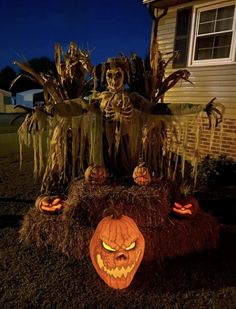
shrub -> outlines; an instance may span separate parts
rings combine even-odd
[[[201,162],[199,165],[197,180],[198,185],[206,185],[210,186],[219,185],[224,186],[231,185],[235,185],[236,183],[236,162],[232,159],[224,155],[218,156],[217,158],[209,155],[207,155]]]

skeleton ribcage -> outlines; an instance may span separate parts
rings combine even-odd
[[[133,106],[132,105],[131,101],[128,99],[126,99],[121,100],[112,100],[108,102],[104,110],[104,117],[109,121],[114,121],[116,122],[124,120],[125,121],[130,121],[132,117]]]

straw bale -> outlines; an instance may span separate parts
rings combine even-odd
[[[166,182],[160,181],[153,182],[151,186],[140,186],[127,183],[122,184],[113,182],[103,185],[96,185],[84,182],[83,178],[72,182],[68,195],[64,212],[65,219],[73,218],[79,221],[81,225],[96,227],[100,220],[102,219],[104,210],[108,208],[112,207],[119,211],[121,214],[129,216],[134,219],[138,226],[143,227],[157,227],[163,224],[171,211],[171,200],[172,198],[170,193],[171,189],[170,185]]]
[[[165,223],[165,225],[161,226],[157,229],[144,228],[140,228],[145,239],[146,246],[144,259],[146,262],[155,261],[161,261],[165,258],[173,258],[173,257],[186,255],[195,252],[216,249],[219,241],[219,223],[213,216],[204,212],[201,212],[192,218],[180,218],[170,217]]]
[[[88,246],[89,248],[89,242],[95,230],[92,228],[80,226],[78,222],[72,219],[68,220],[64,219],[62,215],[48,215],[41,213],[36,209],[32,209],[25,215],[20,232],[20,237],[26,244],[31,245],[35,245],[40,248],[52,248],[63,253],[68,256],[73,257],[80,259],[84,257],[89,255]]]
[[[103,186],[98,186],[86,183],[82,180],[77,180],[72,183],[63,213],[58,215],[48,215],[40,212],[36,209],[31,209],[24,217],[23,223],[20,232],[20,236],[22,240],[29,244],[34,244],[39,247],[52,248],[65,254],[79,259],[89,255],[89,243],[96,226],[103,216],[103,211],[110,206],[112,206],[121,213],[133,217],[144,236],[146,244],[144,258],[144,262],[159,262],[166,258],[170,258],[181,255],[185,255],[196,251],[200,251],[210,249],[217,247],[219,236],[219,224],[213,216],[202,211],[194,217],[190,218],[178,218],[171,214],[171,191],[167,184],[156,183],[148,187],[141,187],[135,186],[107,184]]]

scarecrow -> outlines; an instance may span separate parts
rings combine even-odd
[[[56,74],[38,74],[26,63],[15,63],[43,87],[44,91],[45,105],[30,112],[19,130],[20,146],[32,142],[34,149],[34,177],[42,175],[41,193],[36,200],[34,209],[25,216],[21,232],[22,239],[40,246],[51,245],[67,254],[80,258],[84,255],[90,254],[92,262],[98,274],[110,287],[118,289],[126,288],[131,282],[142,260],[151,261],[216,246],[218,225],[212,217],[202,212],[197,201],[186,192],[181,192],[180,186],[175,190],[179,175],[184,181],[186,174],[186,148],[188,137],[189,117],[194,118],[196,137],[195,150],[192,157],[192,178],[196,180],[200,131],[200,112],[206,113],[209,119],[209,125],[212,130],[222,121],[224,107],[213,99],[206,104],[179,104],[163,103],[163,95],[180,80],[189,81],[190,72],[183,70],[179,70],[165,77],[165,68],[172,58],[164,62],[160,51],[155,51],[152,42],[149,65],[136,55],[129,57],[122,55],[109,59],[96,67],[91,64],[89,52],[81,50],[72,41],[66,54],[59,43],[55,44],[55,54]],[[44,168],[43,141],[46,135],[47,140],[46,147],[46,165]],[[205,235],[201,230],[202,224],[207,225],[208,245],[205,244]],[[176,241],[176,230],[181,236],[184,229],[187,236]],[[68,194],[64,195],[69,184]],[[111,209],[109,215],[106,209]]]
[[[161,166],[163,158],[163,150],[166,139],[165,133],[167,125],[173,125],[173,121],[186,115],[195,115],[204,110],[210,117],[214,116],[217,123],[221,121],[221,113],[212,101],[205,105],[153,103],[139,93],[126,91],[125,86],[130,83],[130,62],[127,57],[121,56],[114,58],[109,58],[102,69],[104,73],[101,73],[101,67],[94,68],[94,79],[99,77],[101,81],[104,77],[98,75],[105,74],[107,89],[103,91],[93,91],[87,98],[81,97],[72,99],[53,102],[53,114],[59,116],[61,122],[54,130],[54,135],[59,129],[59,125],[67,123],[64,133],[64,142],[69,139],[68,135],[72,134],[72,139],[83,131],[80,144],[84,152],[79,154],[84,158],[80,169],[85,171],[85,177],[87,181],[101,182],[105,181],[107,174],[116,177],[125,177],[133,174],[134,182],[141,184],[149,184],[151,180],[150,174],[154,175],[166,173]],[[56,195],[52,197],[48,196],[40,197],[36,203],[38,209],[52,207],[52,200],[60,198]],[[51,156],[67,156],[62,153],[62,149],[51,148]],[[58,171],[54,169],[45,174],[43,184],[50,182],[46,175],[54,177]],[[77,132],[69,127],[74,124],[72,119],[80,119]],[[54,136],[51,142],[53,145],[58,142]],[[65,163],[63,172],[66,173],[65,168],[67,168]],[[54,210],[53,206],[50,211]]]

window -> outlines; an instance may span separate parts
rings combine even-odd
[[[9,105],[12,104],[12,97],[8,96],[5,96],[4,94],[4,99],[3,100],[5,105]]]
[[[235,26],[235,11],[236,1],[231,1],[215,4],[217,5],[196,7],[194,11],[191,36],[192,40],[190,44],[189,65],[217,65],[221,63],[223,64],[235,62],[235,37],[236,33]]]
[[[176,32],[175,37],[175,41],[174,50],[178,52],[178,57],[173,60],[173,68],[177,68],[186,67],[187,65],[187,58],[188,52],[190,27],[191,25],[192,8],[183,8],[185,9],[178,10],[177,13]]]

